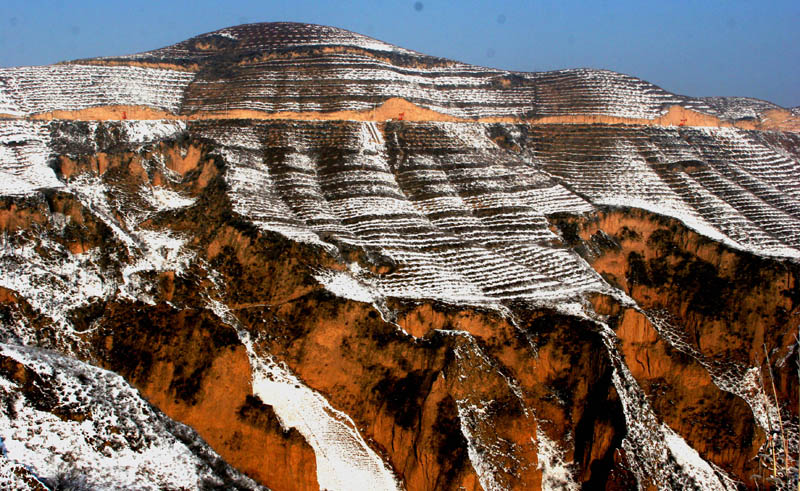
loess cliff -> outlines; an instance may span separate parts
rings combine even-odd
[[[537,73],[506,72],[423,55],[333,27],[272,22],[228,28],[142,54],[0,70],[0,478],[19,489],[88,488],[336,490],[365,489],[764,489],[796,486],[798,471],[798,330],[800,323],[800,125],[798,112],[748,98],[689,98],[626,75],[590,69]]]

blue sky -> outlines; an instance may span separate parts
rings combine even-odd
[[[553,0],[507,1],[438,0],[268,1],[160,1],[140,0],[135,2],[87,1],[1,0],[0,5],[0,66],[37,65],[78,58],[132,53],[165,46],[208,31],[248,22],[293,21],[331,25],[348,29],[421,52],[486,66],[523,71],[536,71],[578,67],[606,68],[640,77],[673,92],[693,96],[749,96],[768,100],[787,107],[800,104],[800,1],[674,0],[663,2],[625,0],[589,1]]]

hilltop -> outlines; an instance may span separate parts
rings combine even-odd
[[[159,119],[170,118],[193,119],[219,118],[385,120],[389,119],[553,123],[610,123],[705,126],[736,126],[747,128],[799,130],[797,118],[788,110],[764,101],[744,98],[691,98],[672,94],[641,79],[604,70],[577,69],[535,73],[510,72],[469,65],[417,53],[341,29],[297,23],[266,23],[237,26],[201,35],[175,45],[135,55],[73,61],[58,66],[0,70],[0,115],[70,119]],[[382,105],[390,98],[400,103],[384,111]]]

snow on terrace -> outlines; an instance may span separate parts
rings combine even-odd
[[[617,127],[602,125],[565,126],[549,128],[533,127],[529,135],[528,158],[595,204],[625,207],[637,207],[677,219],[702,234],[736,248],[759,254],[781,257],[800,257],[800,217],[798,175],[800,164],[794,157],[780,154],[747,131],[731,128],[671,128]]]
[[[700,99],[708,105],[714,113],[723,118],[733,120],[746,119],[759,119],[767,110],[781,109],[777,105],[769,102],[753,98],[741,97],[705,97]]]
[[[248,49],[273,49],[277,47],[333,46],[351,46],[370,50],[410,54],[414,52],[357,33],[334,27],[320,25],[293,23],[271,23],[269,24],[251,24],[223,29],[212,33],[230,37],[242,41],[237,48]]]
[[[22,116],[23,114],[12,98],[6,81],[0,78],[0,115]]]
[[[670,105],[682,105],[705,113],[712,110],[705,103],[676,96],[640,79],[609,71],[584,69],[534,73],[514,73],[457,63],[441,65],[405,67],[361,53],[333,52],[321,54],[300,54],[290,59],[270,59],[236,67],[234,76],[228,79],[198,77],[186,99],[186,109],[190,111],[234,109],[246,109],[267,111],[366,110],[374,108],[376,101],[399,97],[418,105],[450,116],[466,118],[487,117],[528,117],[532,113],[537,116],[591,115],[651,119],[664,115]],[[309,94],[314,94],[316,102],[309,102]]]
[[[189,110],[213,110],[222,108],[222,99],[232,108],[274,111],[298,111],[313,110],[308,99],[309,91],[316,94],[327,110],[359,110],[372,109],[375,105],[374,101],[400,97],[431,109],[456,116],[465,117],[521,115],[523,109],[527,110],[533,97],[533,87],[510,89],[488,88],[493,78],[504,73],[478,67],[425,67],[405,68],[364,55],[344,53],[329,54],[277,60],[237,67],[236,76],[229,80],[198,78],[195,87],[204,89],[195,97],[187,99]],[[224,92],[226,97],[208,98],[209,90]]]
[[[222,80],[197,79],[200,94],[189,98],[188,111],[234,109],[273,111],[308,111],[365,110],[374,108],[376,99],[401,97],[427,108],[457,117],[474,117],[592,115],[650,119],[664,114],[670,105],[681,105],[692,110],[733,118],[752,117],[754,110],[769,107],[769,103],[741,98],[722,101],[717,98],[693,99],[669,93],[643,80],[606,70],[578,69],[531,73],[509,72],[430,57],[346,30],[326,26],[292,23],[263,23],[231,27],[201,35],[171,46],[139,54],[106,58],[114,60],[161,60],[169,63],[196,62],[211,58],[240,54],[253,57],[250,63],[234,67],[235,77]],[[195,75],[189,72],[118,66],[88,66],[72,64],[0,70],[0,113],[19,115],[68,108],[66,92],[78,101],[88,92],[100,101],[88,105],[80,101],[72,105],[85,107],[110,104],[141,105],[176,111],[183,91]],[[269,58],[256,62],[258,54],[268,55],[295,48],[292,59]],[[206,97],[214,91],[227,89],[235,96]],[[387,61],[387,55],[406,55],[413,67],[393,56]],[[115,82],[120,77],[135,82],[126,87]],[[313,47],[327,49],[310,52],[296,49]],[[31,94],[30,100],[16,94],[20,92]],[[51,88],[42,78],[55,82]]]
[[[333,27],[318,25],[286,22],[248,24],[230,27],[200,35],[174,45],[152,51],[121,57],[128,59],[161,59],[168,60],[181,59],[196,60],[214,56],[217,52],[212,43],[220,38],[228,40],[217,49],[231,52],[268,52],[279,49],[305,47],[332,46],[352,47],[376,51],[406,54],[415,54],[414,52],[346,30]]]
[[[88,487],[100,489],[190,489],[202,486],[221,486],[225,484],[219,478],[220,472],[246,488],[260,488],[255,483],[222,466],[211,466],[221,460],[192,430],[169,420],[143,399],[137,391],[116,374],[46,351],[0,344],[0,354],[19,362],[37,375],[44,385],[36,384],[43,397],[35,402],[28,399],[16,382],[0,376],[0,393],[10,405],[0,415],[0,426],[3,430],[4,459],[23,465],[40,477],[50,479],[72,471],[83,477]],[[60,417],[55,414],[76,414],[76,418]]]
[[[63,186],[48,164],[51,153],[49,146],[50,140],[49,130],[46,123],[30,121],[6,120],[0,120],[0,195],[27,195],[41,188],[58,188]]]
[[[272,111],[301,111],[367,110],[375,107],[375,100],[400,97],[427,108],[457,117],[484,117],[523,116],[594,115],[650,119],[663,115],[671,105],[680,105],[696,111],[717,114],[705,100],[677,96],[637,78],[605,70],[579,69],[532,73],[515,73],[456,62],[438,60],[348,31],[331,27],[288,23],[272,23],[237,26],[202,35],[169,47],[128,57],[136,59],[200,60],[226,54],[272,54],[282,50],[313,47],[330,47],[327,51],[296,51],[290,59],[268,57],[235,67],[234,76],[225,80],[199,78],[195,87],[197,93],[188,95],[186,108],[191,111],[234,109]],[[384,53],[411,55],[417,59],[413,67],[380,56]],[[379,54],[354,51],[346,48],[357,48]]]
[[[10,115],[29,115],[61,110],[78,110],[91,107],[117,105],[151,107],[177,113],[181,103],[184,91],[196,74],[190,72],[140,67],[65,64],[58,65],[23,67],[0,69],[0,105],[10,106]]]
[[[429,109],[457,117],[520,116],[529,107],[521,101],[529,101],[533,93],[532,87],[527,89],[525,95],[518,90],[485,90],[490,78],[483,76],[488,70],[473,70],[476,75],[457,73],[450,75],[446,70],[402,69],[388,63],[375,60],[367,56],[335,53],[302,59],[302,63],[296,59],[283,61],[275,60],[260,64],[237,67],[237,76],[230,80],[208,79],[199,78],[187,96],[185,110],[190,111],[211,111],[227,109],[257,110],[270,112],[291,111],[327,111],[344,110],[361,111],[374,109],[377,101],[399,97]],[[316,95],[315,101],[309,100],[309,92]]]
[[[489,305],[508,298],[551,302],[605,287],[603,281],[570,251],[552,245],[556,237],[550,230],[546,215],[561,212],[580,214],[593,211],[593,204],[640,208],[675,218],[708,237],[755,253],[785,257],[798,257],[798,208],[795,202],[798,162],[755,140],[750,133],[734,129],[696,129],[563,125],[555,130],[530,126],[526,153],[512,159],[487,137],[489,125],[456,123],[348,123],[332,128],[322,123],[296,122],[292,123],[265,123],[249,128],[225,129],[225,124],[195,126],[202,134],[230,146],[221,151],[230,165],[227,172],[234,208],[259,226],[302,241],[331,246],[326,236],[358,247],[373,248],[392,258],[398,267],[370,283],[378,296],[439,299],[457,303]],[[264,161],[263,152],[267,133],[287,150],[276,160]],[[708,170],[680,170],[680,162],[702,162]],[[403,152],[401,160],[390,160],[388,154],[391,145]],[[504,124],[503,129],[513,134],[519,127]],[[337,158],[319,158],[333,150]]]
[[[346,244],[378,250],[395,260],[399,268],[369,282],[375,297],[435,298],[456,303],[495,305],[502,299],[521,298],[545,302],[603,288],[603,281],[573,254],[548,246],[556,238],[539,208],[580,213],[591,210],[591,206],[560,188],[545,175],[537,174],[524,164],[504,165],[496,163],[498,148],[486,135],[484,126],[443,123],[428,123],[442,134],[443,142],[464,153],[454,157],[411,152],[406,163],[391,168],[382,134],[375,138],[375,123],[348,123],[337,137],[326,130],[318,142],[316,133],[325,127],[315,123],[267,124],[239,132],[205,124],[196,126],[206,136],[237,145],[221,151],[229,165],[226,176],[234,209],[260,227],[283,234],[293,239],[326,245],[319,236],[332,236]],[[287,151],[279,161],[264,162],[260,132],[272,132],[280,128]],[[345,150],[343,158],[334,161],[309,158],[318,143]],[[542,200],[559,196],[558,203],[541,207]],[[325,276],[326,285],[333,280]],[[479,165],[469,162],[490,162]]]
[[[537,83],[537,94],[535,110],[538,116],[574,114],[587,115],[603,115],[632,118],[650,119],[663,115],[668,106],[684,103],[685,99],[665,91],[650,83],[631,76],[606,70],[588,69],[584,68],[532,73],[521,75]]]

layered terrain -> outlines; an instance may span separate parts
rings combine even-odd
[[[795,339],[800,323],[800,122],[797,112],[749,98],[684,98],[627,75],[588,69],[540,73],[505,72],[427,56],[336,28],[275,22],[227,28],[147,53],[46,66],[0,69],[0,407],[3,478],[34,490],[71,480],[90,487],[332,489],[725,489],[790,486],[797,478],[798,379]]]

